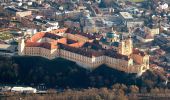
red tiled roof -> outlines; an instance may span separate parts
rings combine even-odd
[[[45,34],[44,32],[39,32],[37,33],[31,37],[31,38],[26,41],[30,42],[35,42],[42,38]]]
[[[57,48],[57,44],[59,43],[68,45],[72,44],[72,46],[75,46],[77,42],[77,41],[66,39],[68,38],[64,38],[60,36],[59,37],[56,33],[52,32],[54,33],[45,32],[47,33],[43,32],[39,32],[37,33],[30,38],[26,40],[26,47],[41,47],[49,49],[52,49]],[[50,43],[47,42],[39,43],[37,41],[45,37],[52,39],[54,40],[50,41]],[[63,32],[67,30],[66,28],[62,29],[55,30],[55,32]],[[81,43],[78,44],[81,45]]]
[[[58,43],[67,44],[67,38],[62,38],[57,41]]]

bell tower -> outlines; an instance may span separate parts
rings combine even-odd
[[[18,49],[18,55],[24,55],[25,51],[24,53],[25,49],[25,41],[26,40],[23,39],[19,40]]]
[[[120,54],[130,56],[128,55],[132,54],[133,50],[133,45],[131,37],[127,37],[129,38],[123,39],[121,40],[118,51]]]

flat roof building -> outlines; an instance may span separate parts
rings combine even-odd
[[[130,13],[126,12],[120,12],[120,15],[125,19],[133,19],[132,15]]]

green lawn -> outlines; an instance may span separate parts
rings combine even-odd
[[[4,40],[10,39],[14,36],[8,32],[0,32],[0,39],[3,40]]]

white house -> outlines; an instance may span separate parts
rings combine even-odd
[[[29,93],[36,93],[38,91],[34,88],[30,87],[13,87],[11,90],[11,92],[15,92],[26,93],[24,92]]]

